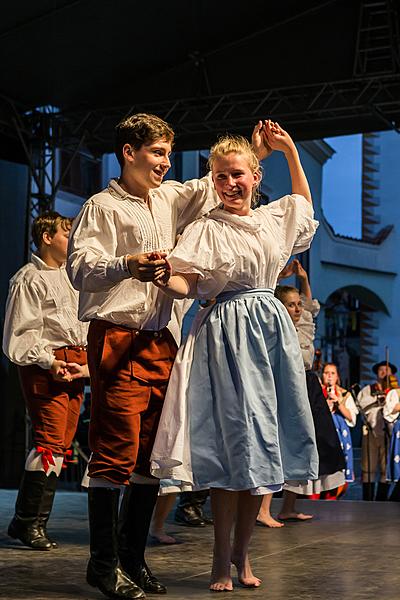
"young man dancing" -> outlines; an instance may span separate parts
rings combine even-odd
[[[84,378],[88,376],[86,349],[87,325],[78,320],[78,295],[71,285],[65,270],[68,239],[72,220],[51,211],[36,218],[32,228],[32,236],[37,249],[30,262],[19,270],[11,280],[6,309],[3,343],[3,350],[7,357],[18,366],[19,375],[27,408],[32,424],[34,445],[27,457],[15,509],[15,515],[8,528],[8,534],[35,550],[50,550],[58,545],[47,536],[46,526],[52,507],[58,479],[61,471],[65,453],[70,447],[77,427],[84,390]]]
[[[89,436],[92,455],[89,466],[90,485],[89,490],[90,558],[87,573],[87,581],[111,598],[143,598],[145,592],[163,594],[167,589],[152,574],[144,559],[145,546],[152,513],[158,492],[159,481],[150,474],[150,457],[170,373],[176,353],[180,327],[172,309],[174,303],[150,283],[168,267],[163,257],[174,247],[176,236],[188,224],[217,205],[218,201],[210,176],[181,183],[173,181],[162,182],[169,168],[174,132],[167,123],[154,115],[136,114],[122,121],[116,128],[116,155],[121,167],[121,178],[111,180],[107,188],[87,201],[75,222],[70,241],[68,271],[73,284],[80,292],[80,319],[90,322],[88,341],[88,357],[92,389],[92,409]],[[116,535],[120,489],[127,485],[120,513],[118,543]],[[254,143],[265,151],[260,135],[262,124],[258,123],[253,134]],[[155,260],[152,252],[161,253],[161,259]]]

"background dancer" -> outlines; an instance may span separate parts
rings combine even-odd
[[[382,501],[387,499],[389,485],[386,480],[386,468],[388,445],[388,433],[383,416],[383,407],[385,403],[389,377],[397,372],[397,367],[385,360],[373,365],[372,369],[377,378],[375,382],[364,387],[357,396],[357,402],[363,415],[367,422],[363,425],[362,448],[362,466],[363,500],[378,500]],[[375,481],[377,474],[379,478],[375,495]]]
[[[284,520],[311,520],[312,515],[301,513],[295,509],[297,494],[314,496],[322,491],[336,488],[344,483],[343,471],[345,467],[344,457],[318,377],[311,370],[314,358],[314,349],[315,325],[313,319],[319,312],[319,304],[317,300],[313,300],[307,274],[298,260],[294,259],[280,274],[280,280],[294,274],[300,279],[300,291],[290,286],[277,286],[275,294],[285,306],[296,329],[306,374],[308,398],[311,406],[316,435],[319,459],[319,475],[318,479],[306,483],[290,481],[286,482],[283,497],[283,503],[277,519]]]
[[[3,343],[3,351],[12,362],[18,365],[18,372],[33,432],[33,446],[26,460],[15,508],[15,515],[8,528],[8,534],[35,550],[49,550],[58,545],[47,536],[46,527],[52,508],[55,493],[64,458],[64,454],[70,447],[77,427],[84,390],[84,378],[88,376],[86,349],[87,325],[78,321],[78,294],[73,288],[66,274],[65,265],[71,220],[54,212],[48,212],[36,218],[32,226],[32,237],[37,249],[30,262],[17,272],[11,280],[6,309]]]
[[[358,411],[351,393],[340,386],[340,378],[337,365],[333,363],[326,363],[323,368],[322,377],[322,388],[334,421],[336,429],[345,458],[346,463],[345,476],[346,485],[335,492],[327,492],[326,498],[333,499],[343,494],[349,483],[353,482],[355,478],[354,473],[353,450],[350,429],[356,426]]]
[[[149,537],[152,542],[163,545],[173,545],[179,542],[165,531],[165,523],[166,519],[173,508],[176,500],[177,494],[176,492],[170,492],[165,494],[159,494],[154,509],[149,529]]]
[[[391,430],[389,449],[387,460],[387,468],[386,473],[388,482],[393,482],[395,485],[390,495],[389,500],[394,501],[400,501],[400,417],[400,388],[397,387],[388,391],[383,409],[383,416],[388,425]],[[399,386],[396,379],[395,385]]]
[[[172,297],[216,298],[216,304],[200,312],[175,364],[153,453],[155,473],[189,481],[200,487],[210,487],[215,541],[210,590],[215,591],[232,590],[231,562],[236,566],[240,584],[257,588],[262,582],[252,573],[248,556],[248,547],[263,493],[280,488],[285,478],[317,476],[317,458],[313,428],[300,352],[293,324],[284,308],[272,295],[279,271],[292,253],[307,250],[316,229],[308,184],[295,146],[290,136],[277,125],[267,121],[265,128],[266,142],[270,148],[284,152],[292,179],[292,195],[252,211],[251,203],[261,179],[259,162],[246,139],[227,135],[212,147],[209,160],[214,184],[223,206],[187,228],[169,258],[174,274],[161,289]],[[233,546],[229,537],[234,524]]]

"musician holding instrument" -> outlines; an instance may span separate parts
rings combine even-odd
[[[383,409],[383,417],[392,429],[387,462],[387,481],[396,483],[388,500],[396,501],[400,501],[400,389],[397,379],[395,383],[392,379],[392,388],[388,391]]]
[[[387,360],[374,364],[372,369],[376,376],[375,382],[362,388],[357,397],[357,403],[365,422],[363,427],[362,446],[362,466],[363,500],[386,500],[389,486],[386,480],[386,465],[388,445],[388,431],[383,414],[383,408],[385,404],[391,377],[397,372],[397,367]],[[375,485],[375,477],[378,469],[379,477],[376,495],[374,495]]]

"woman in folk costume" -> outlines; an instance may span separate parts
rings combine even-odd
[[[298,494],[316,497],[323,491],[336,488],[344,483],[343,470],[345,466],[344,456],[317,375],[311,370],[313,365],[315,328],[314,319],[319,311],[319,304],[317,300],[313,300],[307,274],[298,260],[294,259],[279,275],[279,281],[295,274],[300,282],[300,290],[291,286],[278,286],[275,291],[275,295],[284,305],[295,327],[301,350],[306,377],[308,400],[311,408],[315,429],[317,446],[319,458],[319,478],[305,482],[301,481],[286,481],[283,496],[283,503],[278,518],[283,521],[288,520],[309,520],[313,516],[296,511],[295,505]],[[264,500],[263,505],[268,501]]]
[[[322,374],[323,392],[329,407],[346,461],[345,476],[345,481],[349,483],[354,481],[353,452],[350,428],[356,425],[358,410],[352,397],[351,393],[340,386],[340,376],[336,364],[332,363],[328,363],[324,366]]]
[[[260,134],[260,144],[285,153],[292,181],[292,194],[252,211],[251,204],[261,179],[260,164],[245,138],[228,136],[216,143],[211,150],[209,162],[215,187],[222,204],[207,216],[187,227],[169,258],[173,273],[168,281],[158,281],[165,293],[175,298],[190,297],[206,299],[216,297],[215,304],[200,312],[194,322],[187,340],[178,353],[152,456],[153,474],[187,481],[199,488],[210,487],[215,540],[210,589],[214,591],[232,591],[231,562],[236,566],[240,584],[256,588],[262,583],[252,572],[248,557],[248,547],[263,494],[280,489],[286,479],[308,479],[318,476],[318,459],[301,354],[294,327],[286,310],[273,294],[279,272],[293,254],[308,249],[316,229],[309,188],[294,142],[278,125],[268,121]],[[230,533],[235,522],[233,544]]]

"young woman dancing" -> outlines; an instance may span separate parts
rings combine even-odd
[[[279,273],[291,255],[308,249],[316,229],[309,187],[294,143],[289,134],[268,120],[258,134],[260,142],[265,144],[265,156],[269,149],[281,151],[286,157],[292,181],[292,193],[268,205],[251,210],[261,178],[260,163],[246,138],[230,136],[221,139],[211,149],[209,162],[215,187],[222,205],[187,228],[169,258],[173,276],[158,283],[162,292],[174,298],[216,298],[216,303],[199,313],[186,342],[178,352],[153,452],[153,474],[189,482],[199,488],[210,487],[215,539],[210,589],[215,592],[232,590],[231,563],[236,566],[240,584],[249,587],[258,587],[262,581],[253,574],[248,557],[248,548],[263,494],[280,489],[286,479],[311,479],[318,476],[318,457],[301,353],[294,326],[286,310],[273,293]]]

